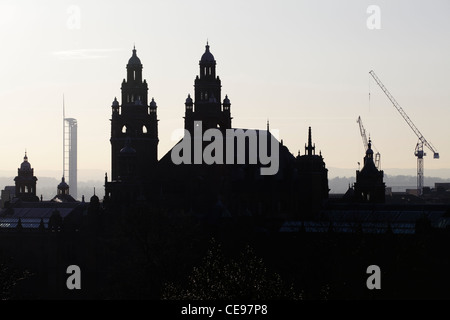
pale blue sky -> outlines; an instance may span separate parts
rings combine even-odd
[[[45,1],[1,1],[0,5],[0,40],[3,48],[0,53],[1,149],[0,170],[15,175],[26,148],[35,173],[53,169],[62,170],[62,95],[66,97],[66,116],[78,119],[78,164],[80,177],[91,168],[110,172],[110,106],[115,96],[120,97],[120,85],[126,74],[125,67],[134,44],[144,66],[143,73],[149,84],[149,98],[154,97],[158,105],[159,131],[159,157],[163,156],[175,142],[171,140],[172,132],[183,126],[184,102],[188,93],[193,93],[193,81],[198,72],[198,66],[207,38],[217,62],[217,73],[222,80],[222,93],[229,95],[232,105],[233,126],[244,128],[265,128],[267,118],[293,153],[300,149],[303,155],[309,125],[313,127],[313,140],[322,152],[328,167],[355,168],[362,159],[364,151],[356,119],[360,115],[381,156],[383,170],[391,174],[390,168],[416,168],[414,150],[417,138],[367,72],[373,69],[420,130],[441,154],[441,159],[433,160],[430,152],[425,159],[425,175],[428,169],[450,168],[450,131],[448,127],[450,116],[450,1],[438,1],[349,1],[234,1]],[[366,22],[370,15],[366,11],[369,5],[378,5],[381,10],[381,30],[368,30]],[[79,11],[79,29],[74,29],[72,5]]]

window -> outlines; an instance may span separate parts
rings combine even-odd
[[[147,132],[147,128],[144,124],[142,128],[142,133],[146,134]]]
[[[213,74],[212,73],[212,69],[213,68],[209,67],[209,75]]]
[[[136,71],[133,71],[133,80],[136,80]]]
[[[127,132],[127,128],[126,125],[123,125],[122,129],[122,133],[126,133]]]

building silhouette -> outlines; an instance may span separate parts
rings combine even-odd
[[[148,86],[142,75],[143,67],[134,47],[127,66],[127,77],[122,82],[120,102],[114,97],[111,120],[111,177],[105,176],[105,196],[102,202],[94,192],[89,203],[71,197],[64,173],[53,198],[47,201],[36,197],[36,177],[26,154],[15,178],[15,186],[4,190],[4,207],[0,212],[0,250],[7,251],[31,273],[30,280],[16,279],[20,298],[122,298],[161,298],[166,284],[179,279],[203,258],[198,252],[206,252],[206,242],[213,237],[224,244],[224,258],[244,244],[253,246],[268,264],[268,268],[259,268],[256,259],[244,260],[252,263],[252,280],[262,274],[272,288],[282,286],[266,277],[272,267],[291,283],[286,289],[287,297],[297,299],[298,295],[291,295],[294,285],[302,291],[301,298],[332,298],[423,297],[430,294],[436,297],[448,297],[448,268],[450,264],[445,248],[450,234],[450,209],[448,204],[424,204],[384,203],[383,171],[376,170],[370,142],[365,155],[363,169],[356,171],[356,182],[343,199],[329,199],[328,172],[322,152],[316,152],[312,127],[308,128],[304,152],[295,156],[271,128],[268,120],[266,129],[232,128],[230,98],[222,96],[220,79],[216,73],[216,62],[208,43],[199,63],[199,73],[194,82],[194,94],[186,98],[184,119],[185,135],[158,161],[158,123],[156,101],[148,99]],[[204,158],[196,159],[194,142],[197,134],[202,135],[214,128],[223,135],[240,133],[232,138],[232,155],[229,159],[226,152],[229,140],[212,151],[211,146],[219,141],[201,139],[200,150],[203,155],[209,150],[217,161],[211,164]],[[377,292],[366,290],[364,270],[372,263],[382,265],[386,286]],[[66,290],[67,266],[76,264],[82,268],[83,290]],[[225,259],[213,260],[214,274],[234,275],[234,267],[228,269]],[[261,155],[262,148],[270,155],[276,155],[277,169],[273,174],[261,174],[270,166]],[[440,184],[425,194],[444,196],[449,185]],[[199,292],[205,287],[217,292],[217,279],[198,284]],[[262,298],[251,285],[244,298]],[[242,298],[240,286],[248,283],[238,280],[236,293]],[[426,280],[418,284],[409,280],[420,275]],[[176,163],[172,157],[175,152],[186,162]],[[258,158],[251,154],[257,145]],[[242,137],[241,149],[237,143]],[[215,257],[208,252],[208,259]]]
[[[221,104],[221,80],[216,74],[216,61],[209,49],[209,45],[207,42],[206,49],[199,62],[199,75],[196,76],[194,84],[195,91],[194,95],[195,103],[188,94],[185,104],[185,129],[189,131],[192,136],[194,132],[194,121],[202,121],[202,127],[203,131],[213,128],[218,128],[224,131],[231,128],[231,122],[230,101],[227,95]]]
[[[115,98],[112,105],[111,136],[112,159],[111,164],[112,176],[110,180],[105,175],[105,206],[113,211],[124,210],[139,200],[162,207],[174,212],[189,212],[209,220],[224,216],[295,217],[309,217],[318,211],[323,201],[328,198],[328,187],[327,170],[321,154],[315,156],[315,149],[311,144],[311,128],[309,132],[309,143],[305,155],[297,158],[271,132],[267,123],[267,130],[259,130],[243,128],[232,128],[231,103],[227,95],[222,99],[222,83],[216,71],[216,61],[207,44],[199,62],[199,72],[194,81],[194,97],[189,94],[185,102],[185,114],[184,118],[185,136],[158,161],[158,130],[157,109],[155,101],[147,102],[147,83],[142,78],[142,65],[134,47],[127,65],[127,80],[123,79],[121,104]],[[232,156],[227,159],[227,146],[229,139],[212,152],[216,162],[207,164],[204,159],[196,159],[194,146],[198,135],[202,136],[208,129],[218,129],[225,138],[227,133],[244,135],[243,149],[237,148],[239,142],[235,142]],[[277,153],[278,171],[272,175],[262,175],[260,171],[268,165],[259,158],[252,159],[252,143],[257,146],[257,151],[261,152],[261,148],[265,146],[268,155]],[[188,161],[176,165],[172,158],[174,151],[185,143],[190,146],[178,154]],[[201,153],[210,149],[213,142],[201,140]]]
[[[127,72],[127,78],[123,80],[121,88],[121,104],[115,97],[112,105],[111,128],[111,171],[112,175],[110,183],[105,176],[105,189],[107,196],[127,202],[148,190],[150,182],[155,173],[158,159],[158,130],[157,105],[153,97],[148,104],[148,86],[146,80],[142,76],[143,65],[137,55],[135,47],[133,48],[132,55],[126,66]]]
[[[362,169],[356,172],[356,181],[354,185],[354,192],[355,200],[360,202],[383,203],[385,202],[385,183],[383,182],[383,178],[384,174],[382,170],[378,170],[375,165],[373,157],[374,153],[371,147],[371,140],[369,139],[368,147],[364,159],[364,164]]]
[[[15,184],[15,196],[22,201],[27,202],[32,202],[39,201],[39,199],[36,195],[36,185],[38,180],[34,174],[34,170],[31,165],[28,161],[28,157],[25,151],[25,155],[23,161],[18,169],[18,175],[14,178]]]

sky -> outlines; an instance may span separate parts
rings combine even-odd
[[[111,104],[115,97],[120,98],[120,88],[134,44],[143,65],[143,76],[149,84],[149,99],[154,98],[158,105],[160,159],[176,143],[174,132],[183,127],[184,103],[188,93],[193,94],[194,79],[199,70],[198,64],[207,40],[217,63],[217,73],[222,81],[222,95],[230,96],[233,127],[264,129],[269,118],[271,129],[278,129],[280,137],[293,154],[304,153],[308,127],[312,127],[313,141],[321,152],[328,168],[357,169],[364,156],[364,148],[356,119],[360,116],[376,150],[381,153],[381,168],[394,175],[396,168],[416,170],[415,147],[418,139],[369,74],[370,69],[374,71],[428,141],[432,143],[440,154],[440,160],[433,159],[431,151],[426,149],[425,170],[450,168],[450,89],[450,1],[312,0],[244,1],[240,0],[88,1],[14,1],[0,0],[0,98],[1,102],[0,127],[0,172],[14,177],[26,151],[37,176],[52,171],[56,178],[62,176],[62,103],[64,94],[66,115],[78,120],[78,179],[102,180],[105,172],[110,173],[111,163],[110,130]]]

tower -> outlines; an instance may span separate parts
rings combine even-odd
[[[231,117],[230,108],[231,104],[227,95],[221,104],[221,80],[216,74],[216,60],[210,51],[208,42],[206,48],[199,62],[200,69],[194,84],[195,90],[194,101],[189,94],[185,103],[185,129],[189,131],[192,136],[194,127],[194,121],[202,121],[202,127],[203,131],[212,128],[219,128],[223,130],[231,128]]]
[[[26,152],[25,153],[24,159],[21,165],[18,169],[18,175],[14,178],[15,184],[15,193],[16,197],[23,201],[30,202],[38,202],[39,198],[36,195],[36,187],[37,179],[34,175],[34,169],[30,167],[32,165],[28,162],[28,158]]]
[[[320,151],[318,156],[315,152],[315,144],[312,143],[312,134],[311,127],[308,128],[308,145],[305,144],[305,154],[300,157],[300,151],[296,159],[296,164],[298,175],[300,198],[304,211],[304,217],[308,217],[308,215],[313,215],[318,213],[324,200],[328,199],[329,194],[328,179],[327,175],[328,173],[321,152]]]
[[[112,181],[120,181],[122,176],[128,173],[120,171],[122,167],[120,157],[121,150],[127,145],[135,150],[135,156],[136,168],[140,168],[140,173],[139,178],[147,182],[154,172],[158,159],[157,149],[159,140],[158,139],[157,105],[153,98],[148,104],[148,86],[146,80],[142,78],[142,72],[143,66],[136,53],[136,49],[133,48],[132,55],[126,66],[127,72],[127,78],[123,80],[121,88],[121,105],[116,97],[112,104],[111,133],[110,139],[112,151]]]
[[[385,184],[383,180],[384,173],[376,168],[373,157],[373,151],[371,148],[371,140],[369,139],[368,147],[364,159],[364,165],[361,171],[356,171],[356,181],[354,185],[354,193],[357,201],[364,202],[379,203],[383,203],[385,200]]]
[[[77,199],[77,120],[73,118],[64,118],[64,128],[63,135],[64,139],[63,152],[63,177],[68,177],[68,180],[73,198]]]

